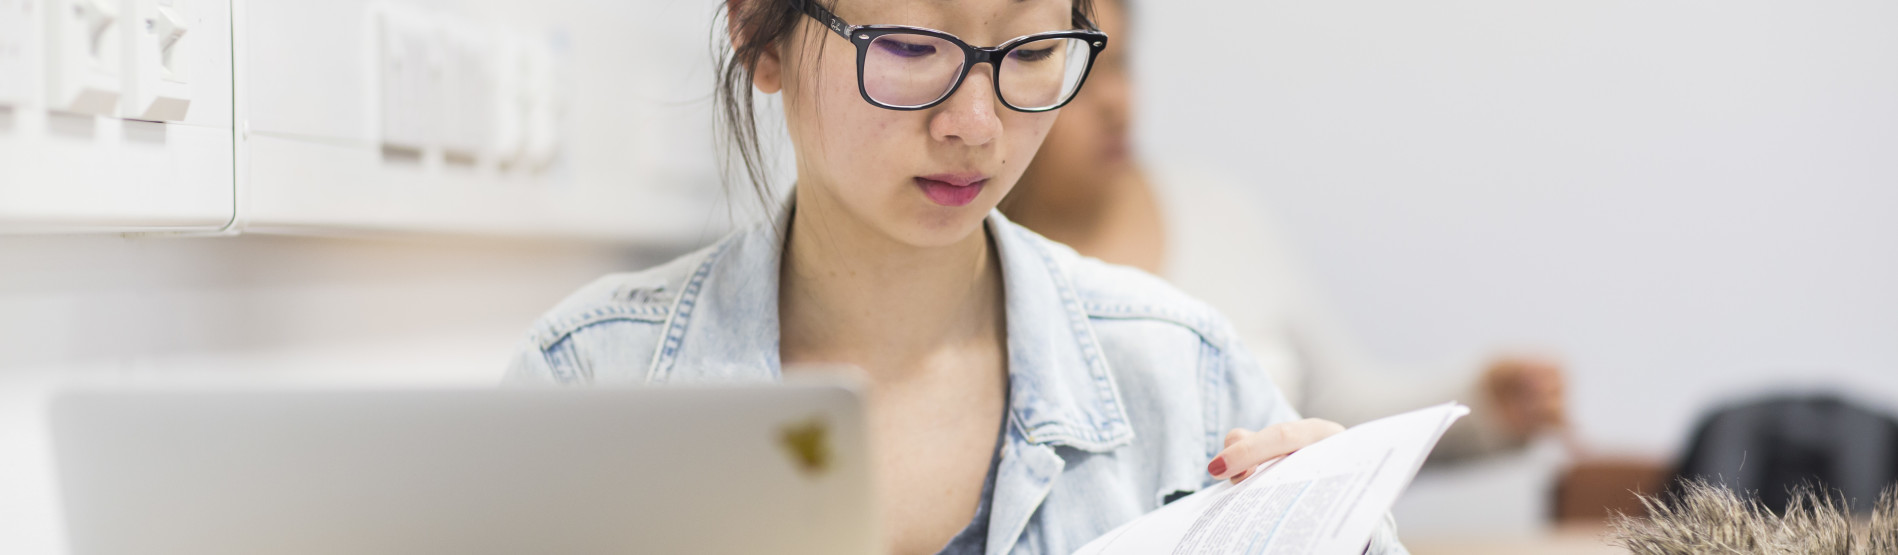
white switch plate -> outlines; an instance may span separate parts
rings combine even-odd
[[[561,79],[563,72],[560,56],[544,38],[527,38],[516,42],[515,62],[519,64],[513,84],[516,89],[510,92],[516,105],[502,111],[506,115],[518,118],[518,148],[513,153],[512,163],[536,171],[545,169],[553,163],[560,149],[560,121],[564,97]]]
[[[527,38],[513,33],[504,33],[498,38],[495,59],[496,106],[490,115],[494,141],[490,151],[503,166],[516,164],[524,147],[526,132],[528,105],[531,100],[527,94],[525,82],[529,69]]]
[[[39,66],[36,59],[39,49],[35,47],[38,36],[39,21],[37,9],[39,0],[0,0],[0,106],[22,107],[32,104],[40,87]]]
[[[436,51],[433,27],[426,14],[410,11],[397,6],[383,6],[374,19],[380,101],[380,136],[382,145],[418,150],[434,146],[435,92],[442,72]]]
[[[563,73],[561,58],[545,38],[523,34],[510,34],[498,42],[496,73],[497,101],[489,116],[495,130],[492,150],[503,166],[538,171],[551,165],[560,150],[560,124],[564,95],[560,77]]]
[[[189,0],[123,0],[122,13],[126,14],[125,21],[119,26],[122,31],[125,87],[121,115],[126,118],[153,121],[182,121],[185,117],[192,101],[189,80],[189,55],[194,39]]]
[[[437,135],[445,155],[452,159],[476,160],[491,156],[496,146],[494,113],[500,109],[497,72],[500,63],[495,59],[496,41],[502,35],[499,31],[480,24],[444,19],[437,27],[436,51],[442,74],[435,92],[440,96],[433,104],[437,111],[434,119],[441,125]]]
[[[119,25],[123,24],[121,6],[114,0],[44,0],[46,4],[43,32],[46,38],[45,75],[47,86],[47,104],[50,109],[83,114],[112,115],[116,111],[120,93],[121,58]]]

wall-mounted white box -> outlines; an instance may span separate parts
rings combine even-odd
[[[561,87],[557,80],[559,59],[545,41],[522,35],[508,35],[500,39],[496,61],[498,102],[490,116],[496,128],[494,154],[501,165],[508,168],[534,170],[543,168],[552,162],[559,149],[559,102]]]
[[[119,25],[123,37],[124,81],[123,101],[120,115],[126,118],[150,121],[182,121],[191,106],[191,88],[189,84],[190,47],[196,41],[191,30],[189,0],[124,0],[125,23]]]
[[[436,96],[441,69],[436,48],[434,26],[426,14],[394,5],[380,7],[373,17],[373,31],[377,68],[375,77],[378,85],[380,122],[379,139],[382,146],[419,152],[435,145],[434,129],[437,107],[431,102]]]
[[[118,26],[123,24],[121,7],[116,0],[45,0],[46,4],[43,32],[45,36],[45,76],[47,87],[47,107],[53,110],[82,114],[113,115],[116,111],[121,90],[121,33]]]
[[[0,106],[19,107],[29,105],[38,95],[41,84],[37,58],[40,49],[35,46],[39,35],[38,0],[0,0]]]
[[[517,93],[523,109],[521,149],[515,161],[521,166],[536,171],[543,170],[552,165],[561,149],[561,129],[564,89],[562,85],[563,70],[560,57],[546,41],[529,40],[521,42],[522,78]]]
[[[562,59],[545,39],[516,34],[500,37],[495,61],[497,105],[489,115],[495,125],[493,154],[503,167],[528,171],[544,170],[555,161],[560,150],[561,120],[566,90],[562,81],[564,71]]]
[[[495,42],[506,35],[501,30],[481,24],[452,20],[442,20],[436,27],[437,34],[435,48],[441,76],[434,91],[438,96],[432,104],[436,110],[434,120],[439,126],[436,135],[446,160],[472,163],[483,158],[491,158],[496,149],[496,115],[501,103]]]

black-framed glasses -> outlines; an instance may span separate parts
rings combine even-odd
[[[997,96],[1008,109],[1024,112],[1043,112],[1058,109],[1073,99],[1085,81],[1096,57],[1106,46],[1108,35],[1092,29],[1046,32],[1017,37],[992,48],[973,47],[950,33],[927,28],[895,25],[850,25],[814,0],[796,0],[803,12],[856,46],[859,90],[865,100],[876,106],[894,110],[920,110],[934,107],[953,95],[975,65],[989,63],[993,69],[993,81]],[[1076,24],[1084,25],[1077,14]]]

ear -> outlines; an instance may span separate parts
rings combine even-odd
[[[751,70],[753,84],[756,89],[766,94],[773,94],[782,90],[782,60],[778,48],[773,45],[763,49]],[[745,35],[740,28],[741,23],[752,18],[747,9],[751,7],[749,0],[726,0],[726,10],[729,36],[732,42],[731,47],[734,52],[743,51]]]
[[[783,89],[782,74],[783,65],[779,49],[775,45],[762,50],[752,70],[752,81],[755,88],[760,92],[766,94],[774,94],[779,92]]]

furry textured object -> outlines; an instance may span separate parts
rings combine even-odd
[[[1898,489],[1887,489],[1876,503],[1869,519],[1853,519],[1845,501],[1810,488],[1798,488],[1782,515],[1777,515],[1752,497],[1743,497],[1728,489],[1697,480],[1684,482],[1682,495],[1669,499],[1641,495],[1648,517],[1615,516],[1609,543],[1639,555],[1680,555],[1697,554],[1740,555],[1845,555],[1898,554]]]

